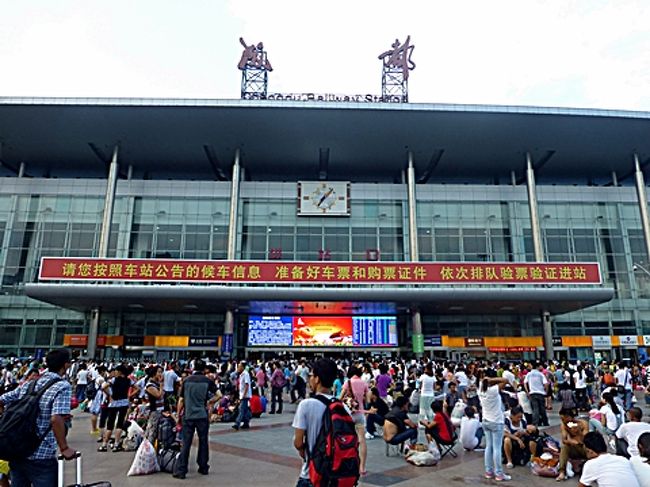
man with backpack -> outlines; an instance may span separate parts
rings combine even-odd
[[[64,378],[71,362],[69,351],[64,349],[51,350],[47,355],[46,362],[48,370],[35,381],[31,381],[10,392],[0,396],[0,434],[0,457],[10,460],[12,487],[51,487],[57,484],[58,465],[56,460],[57,446],[65,459],[70,460],[76,457],[75,451],[68,446],[66,439],[66,421],[69,417],[72,387]]]
[[[297,408],[292,425],[294,429],[294,446],[303,460],[303,464],[296,487],[326,487],[330,486],[351,487],[357,484],[359,477],[359,444],[354,422],[341,401],[332,396],[331,389],[337,374],[337,367],[335,362],[329,359],[321,359],[313,364],[312,372],[308,379],[310,387],[314,393],[311,397],[300,402]]]

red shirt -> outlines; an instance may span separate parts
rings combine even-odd
[[[452,434],[449,428],[450,421],[448,421],[444,414],[439,412],[435,414],[434,418],[440,439],[446,442],[451,442]]]

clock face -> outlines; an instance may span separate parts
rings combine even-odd
[[[337,200],[337,194],[334,187],[328,185],[324,183],[319,185],[310,196],[310,200],[314,206],[324,212],[328,211],[328,210],[334,206]]]

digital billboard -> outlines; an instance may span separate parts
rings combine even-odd
[[[293,318],[289,316],[249,316],[248,325],[248,346],[292,346],[292,336]]]
[[[347,316],[301,316],[299,317],[294,317],[293,330],[293,346],[353,346],[353,325],[351,317]]]
[[[249,323],[248,346],[280,346],[311,347],[376,347],[397,346],[397,321],[395,316],[272,316],[250,315]]]

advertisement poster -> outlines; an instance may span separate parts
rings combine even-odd
[[[293,336],[293,346],[353,346],[353,324],[352,317],[333,317],[311,316],[294,317]]]

